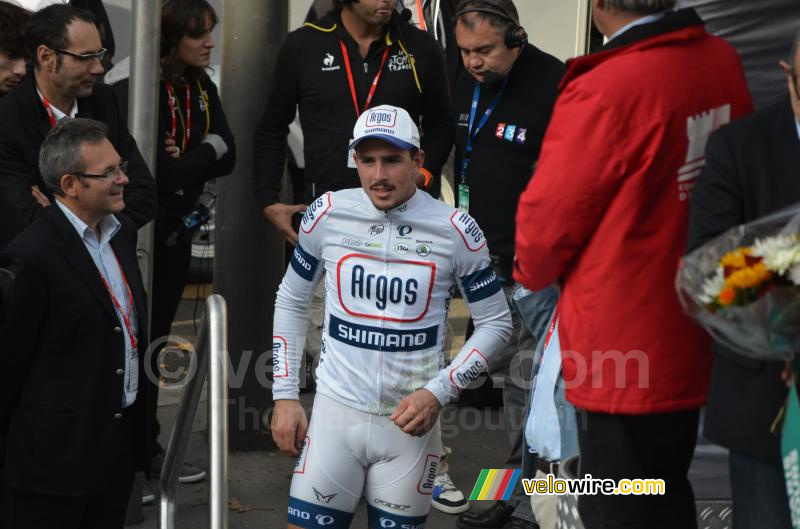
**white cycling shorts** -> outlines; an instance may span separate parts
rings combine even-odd
[[[405,433],[385,416],[371,414],[348,407],[318,393],[315,400],[308,431],[301,454],[296,462],[291,487],[288,509],[289,523],[305,528],[347,529],[360,499],[364,496],[368,509],[369,527],[379,529],[423,529],[430,507],[436,472],[442,450],[439,423],[423,437],[414,437]]]

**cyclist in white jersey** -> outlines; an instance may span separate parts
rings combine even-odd
[[[273,438],[283,452],[297,457],[289,499],[289,528],[348,528],[360,497],[366,498],[370,528],[423,529],[427,516],[441,448],[438,410],[487,368],[489,356],[503,347],[511,333],[511,319],[504,294],[492,268],[482,231],[469,215],[436,200],[415,187],[415,180],[424,158],[416,125],[404,109],[381,105],[366,111],[357,121],[352,145],[362,188],[326,193],[310,205],[302,220],[299,241],[277,295],[273,329]],[[322,350],[317,375],[317,391],[310,425],[298,400],[299,371],[307,324],[306,307],[319,280],[324,280],[327,294]],[[457,284],[475,321],[475,331],[447,368],[442,351],[449,306]]]

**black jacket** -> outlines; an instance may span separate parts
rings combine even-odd
[[[800,201],[800,145],[789,98],[723,127],[711,136],[706,147],[706,165],[692,193],[690,214],[689,249],[693,249],[734,226],[752,221]],[[763,362],[741,356],[716,343],[713,347],[715,355],[706,409],[704,435],[709,439],[736,452],[780,467],[780,434],[770,434],[770,428],[786,398],[787,390],[780,377],[783,362]]]
[[[148,421],[143,412],[152,390],[142,366],[146,351],[147,307],[144,289],[136,258],[136,231],[131,221],[123,216],[116,216],[124,225],[110,243],[129,283],[137,313],[139,333],[139,388],[135,405],[122,410],[123,378],[117,371],[124,368],[125,354],[124,335],[115,309],[92,259],[75,230],[58,206],[54,204],[8,246],[9,253],[23,263],[14,287],[14,309],[0,335],[0,438],[6,437],[4,481],[19,491],[58,495],[94,495],[116,470],[112,464],[115,441],[118,437],[120,420],[114,414],[134,414],[139,452],[134,455],[139,468],[144,468]]]
[[[0,249],[4,248],[13,238],[46,211],[31,196],[31,186],[35,185],[52,200],[52,196],[42,181],[38,166],[39,149],[51,127],[46,111],[37,94],[34,77],[31,72],[21,84],[0,100]],[[128,177],[129,182],[125,189],[125,213],[139,228],[153,219],[156,209],[155,182],[126,126],[116,96],[111,88],[98,83],[89,97],[78,100],[78,117],[91,118],[105,123],[108,128],[108,138],[123,159],[129,161]]]
[[[282,46],[273,75],[274,80],[262,119],[257,128],[254,141],[253,183],[257,201],[260,208],[277,202],[286,161],[288,128],[298,109],[304,137],[305,177],[305,196],[307,201],[326,192],[359,186],[357,171],[347,167],[348,146],[357,117],[340,46],[340,39],[346,44],[361,112],[387,46],[386,38],[373,42],[366,60],[360,56],[357,45],[344,28],[337,13],[332,12],[311,25],[307,25],[290,33]],[[437,178],[451,150],[453,129],[450,99],[442,50],[432,36],[405,23],[392,21],[387,36],[392,45],[371,105],[388,104],[405,108],[421,127],[422,147],[426,154],[425,168]],[[398,38],[415,59],[421,93],[416,84],[414,74],[399,46]],[[438,194],[439,181],[431,186],[432,194]]]
[[[164,140],[172,131],[169,97],[165,82],[159,82],[159,101],[156,181],[158,196],[158,211],[156,226],[157,235],[165,237],[175,229],[184,215],[190,212],[204,189],[205,181],[232,173],[236,160],[236,148],[233,135],[227,122],[216,87],[207,76],[188,76],[187,81],[190,91],[191,125],[188,147],[177,160],[169,155],[164,147]],[[185,91],[186,83],[173,88],[177,100],[176,111],[176,140],[180,146],[184,137]],[[213,147],[203,141],[207,133],[220,135],[228,146],[228,152],[218,161]],[[129,82],[126,78],[113,86],[121,102],[128,102]],[[208,106],[202,101],[197,82],[207,97]]]
[[[475,139],[466,181],[470,189],[469,212],[485,232],[491,253],[509,257],[514,257],[515,219],[519,196],[526,188],[538,159],[543,139],[558,93],[558,85],[565,71],[565,65],[554,57],[528,44],[523,49],[509,74],[507,84],[494,111]],[[456,150],[454,170],[454,181],[457,186],[461,181],[461,169],[466,147],[471,104],[476,80],[465,70],[457,81],[454,96],[454,108],[456,124]],[[475,119],[475,128],[501,87],[484,85],[482,87]]]

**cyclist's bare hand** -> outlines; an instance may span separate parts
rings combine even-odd
[[[402,400],[395,411],[389,418],[392,421],[406,433],[419,437],[430,431],[436,423],[441,406],[437,398],[428,389],[420,389],[409,395]]]
[[[280,450],[284,453],[290,456],[298,456],[302,447],[308,427],[308,420],[304,409],[298,400],[276,400],[271,422],[271,427],[273,439]]]
[[[287,241],[293,244],[297,244],[298,240],[298,235],[292,226],[292,216],[299,212],[303,212],[307,209],[308,205],[298,204],[290,205],[279,203],[275,203],[264,208],[263,213],[266,218],[277,228]]]

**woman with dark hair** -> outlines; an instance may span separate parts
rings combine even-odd
[[[208,75],[211,52],[215,45],[211,32],[219,20],[213,8],[206,0],[172,0],[164,4],[162,13],[161,44],[161,78],[159,90],[158,137],[164,147],[158,149],[156,176],[158,193],[158,210],[155,223],[151,333],[153,344],[163,341],[154,351],[159,351],[166,341],[161,338],[168,336],[186,282],[191,260],[191,237],[208,218],[208,208],[200,201],[206,181],[231,173],[235,164],[235,150],[234,139],[225,117],[217,89]],[[123,101],[127,100],[128,79],[115,85]],[[158,373],[157,354],[152,354],[153,373]],[[154,404],[152,414],[157,433],[156,408]],[[182,475],[183,482],[191,481]]]

